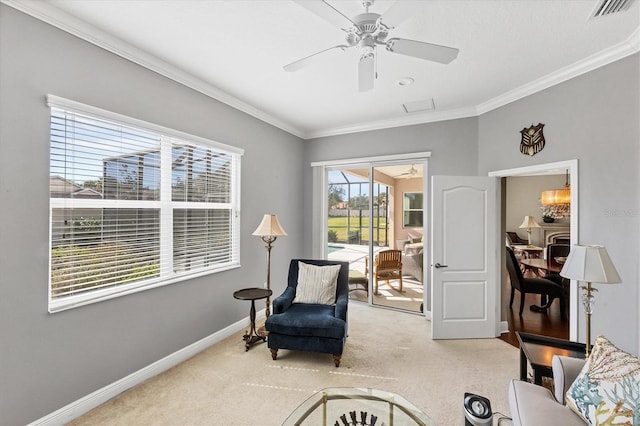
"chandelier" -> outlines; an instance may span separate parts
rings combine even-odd
[[[543,217],[550,217],[556,219],[558,219],[570,216],[570,211],[571,195],[568,170],[566,172],[566,179],[564,188],[552,190],[542,191],[540,200],[542,205]]]

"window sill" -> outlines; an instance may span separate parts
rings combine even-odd
[[[238,268],[240,267],[239,262],[212,269],[192,274],[183,274],[170,279],[163,279],[153,282],[137,283],[110,288],[79,295],[63,297],[59,299],[49,300],[48,312],[52,314],[116,298],[180,282],[203,276]]]

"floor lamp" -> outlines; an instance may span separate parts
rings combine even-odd
[[[272,245],[276,240],[278,236],[286,236],[287,234],[281,225],[276,215],[272,214],[265,214],[262,221],[252,235],[261,237],[261,238],[266,245],[267,253],[267,282],[266,280],[267,289],[270,290],[270,274],[271,252]],[[270,296],[267,296],[266,301],[266,310],[265,314],[267,318],[270,316]]]
[[[591,349],[591,317],[594,301],[594,292],[598,290],[592,287],[592,283],[612,284],[622,282],[604,246],[592,245],[575,245],[572,246],[568,257],[560,273],[562,277],[586,282],[586,286],[581,287],[585,292],[582,298],[586,319],[586,357],[589,356]]]

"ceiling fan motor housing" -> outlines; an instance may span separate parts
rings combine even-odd
[[[388,28],[380,22],[381,15],[374,13],[365,13],[357,15],[353,19],[354,25],[347,30],[347,34],[345,38],[349,46],[354,46],[369,36],[373,39],[374,44],[377,42],[382,43],[388,35]]]

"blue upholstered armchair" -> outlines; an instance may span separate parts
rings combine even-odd
[[[335,367],[339,366],[347,334],[348,286],[348,263],[324,260],[298,259],[293,259],[290,264],[287,287],[281,295],[273,300],[273,314],[266,319],[265,327],[268,332],[268,347],[270,348],[273,360],[276,360],[278,350],[282,349],[326,353],[333,354]],[[325,304],[317,303],[294,303],[298,284],[299,262],[317,266],[340,265],[334,301]]]

